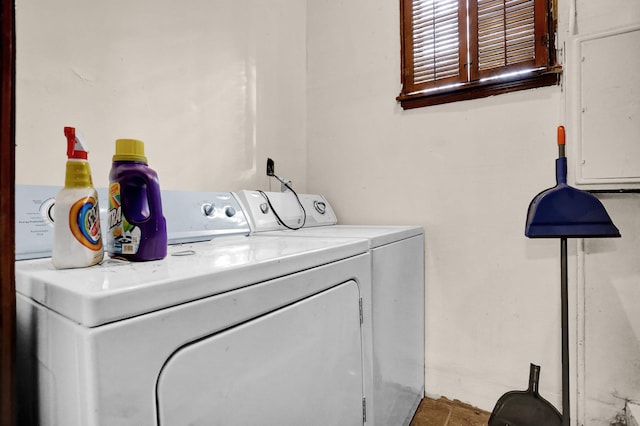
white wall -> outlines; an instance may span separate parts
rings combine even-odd
[[[640,193],[631,196],[616,194],[601,197],[607,209],[614,219],[622,234],[622,239],[599,239],[585,240],[584,248],[585,260],[583,292],[584,296],[584,329],[580,343],[584,351],[578,364],[584,380],[580,397],[585,407],[585,424],[599,424],[602,419],[610,419],[624,404],[624,399],[640,400],[640,314],[638,308],[640,297],[640,231]]]
[[[89,158],[96,186],[106,186],[116,138],[137,138],[143,140],[151,167],[158,171],[162,188],[224,191],[268,186],[265,169],[267,155],[278,159],[276,167],[285,170],[296,186],[304,188],[306,179],[304,159],[306,155],[305,56],[306,3],[294,0],[276,0],[268,3],[254,0],[224,1],[193,0],[186,3],[164,0],[151,2],[119,0],[99,3],[76,0],[57,2],[18,0],[16,6],[17,32],[17,183],[63,185],[66,156],[63,126],[75,126],[83,133],[91,150]]]
[[[325,194],[335,207],[343,223],[399,223],[424,225],[426,232],[426,394],[448,396],[491,410],[501,393],[527,387],[529,361],[542,365],[540,393],[561,409],[559,242],[554,240],[529,240],[523,236],[528,202],[540,191],[554,185],[555,126],[565,124],[565,94],[562,87],[550,87],[404,112],[393,100],[400,90],[399,2],[378,0],[330,1],[308,1],[308,190]],[[607,424],[624,406],[624,399],[640,399],[640,373],[638,340],[640,316],[633,304],[640,284],[637,203],[633,195],[622,195],[606,205],[625,236],[624,240],[588,241],[589,254],[578,252],[580,241],[570,240],[571,334],[573,419],[588,424]],[[620,1],[604,5],[580,0],[577,5],[577,34],[638,22],[639,3]],[[560,47],[569,37],[570,2],[560,0]],[[589,304],[579,310],[578,297]],[[587,282],[578,281],[578,272]]]
[[[426,390],[430,396],[445,395],[491,410],[498,397],[508,390],[526,388],[530,361],[542,365],[540,392],[560,408],[559,242],[551,240],[527,240],[523,234],[527,205],[538,191],[554,185],[555,127],[564,123],[566,99],[562,87],[550,87],[404,112],[394,100],[400,89],[398,1],[381,0],[290,0],[188,1],[54,2],[17,1],[17,183],[63,184],[65,143],[61,127],[72,124],[84,133],[91,149],[90,160],[96,185],[105,187],[116,137],[136,137],[145,141],[151,167],[158,171],[163,188],[204,190],[269,189],[263,166],[268,155],[276,160],[276,172],[290,178],[301,191],[325,193],[343,223],[418,224],[426,229]],[[585,424],[605,424],[624,406],[624,399],[640,400],[640,315],[634,304],[640,295],[638,197],[631,194],[602,197],[624,238],[610,240],[570,241],[570,259],[573,414]],[[577,35],[640,22],[640,4],[626,0],[595,2],[577,1]],[[560,0],[561,45],[569,37],[570,1]]]

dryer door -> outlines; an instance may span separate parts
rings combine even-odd
[[[363,376],[359,302],[359,290],[355,281],[350,281],[303,300],[206,338],[182,348],[171,357],[161,372],[157,387],[158,423],[167,426],[192,425],[341,425],[363,425]]]

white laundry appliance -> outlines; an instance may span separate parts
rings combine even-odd
[[[373,380],[372,399],[368,400],[368,407],[373,407],[371,421],[376,425],[384,426],[409,424],[424,393],[424,368],[425,360],[424,337],[424,229],[416,226],[388,226],[338,225],[336,215],[328,202],[322,195],[304,194],[295,195],[291,191],[281,192],[268,192],[244,190],[235,194],[246,212],[253,235],[273,236],[282,235],[311,241],[317,238],[349,238],[365,240],[369,249],[372,282],[370,294],[365,294],[365,327],[371,330],[372,369]]]
[[[170,246],[165,260],[135,263],[111,260],[90,268],[55,270],[49,258],[31,259],[47,252],[37,243],[51,237],[46,227],[54,193],[50,188],[18,187],[16,199],[24,204],[16,209],[17,239],[33,237],[37,242],[20,245],[20,261],[16,261],[18,377],[18,412],[21,424],[72,426],[223,425],[365,425],[364,402],[368,367],[363,342],[361,294],[370,291],[370,255],[365,241],[345,238],[294,239],[283,236],[251,238],[242,209],[229,193],[162,194],[170,240],[203,240]],[[179,222],[186,217],[199,218],[191,223]]]

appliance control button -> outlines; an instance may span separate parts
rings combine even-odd
[[[235,216],[236,212],[236,211],[233,207],[229,206],[228,205],[225,209],[225,212],[226,216],[231,218],[231,217]]]
[[[40,212],[43,219],[51,225],[53,225],[54,221],[55,198],[49,198],[43,202],[40,206]]]
[[[314,201],[314,206],[317,212],[324,215],[326,212],[326,204],[323,202],[318,201]]]
[[[263,214],[265,214],[269,211],[269,207],[267,203],[264,203],[260,204],[260,209]]]
[[[215,211],[215,205],[211,203],[206,203],[201,206],[201,210],[204,215],[210,217],[214,215]]]

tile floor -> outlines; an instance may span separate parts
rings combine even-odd
[[[424,398],[421,402],[409,426],[487,426],[490,413],[456,400],[452,401],[445,398],[441,398],[437,400]]]

